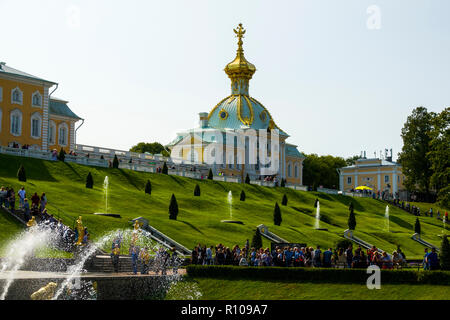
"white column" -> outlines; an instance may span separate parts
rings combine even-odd
[[[339,172],[339,189],[340,191],[344,191],[344,177],[342,173],[343,172]]]
[[[397,173],[395,168],[394,171],[392,175],[393,180],[392,184],[393,188],[393,196],[395,200],[395,195],[398,190],[397,179]]]
[[[354,179],[355,180],[354,183],[354,188],[358,187],[358,174],[359,173],[355,172]]]
[[[43,110],[42,131],[42,145],[41,150],[43,151],[47,151],[48,149],[48,138],[49,118],[49,89],[48,87],[44,87],[43,104]]]
[[[377,185],[378,190],[376,191],[381,191],[381,173],[382,172],[378,171],[377,177],[377,181],[378,187]]]

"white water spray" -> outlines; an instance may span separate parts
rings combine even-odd
[[[227,201],[229,206],[230,220],[232,219],[232,191],[230,190],[227,197]]]
[[[389,222],[390,218],[389,220],[389,207],[387,204],[385,211],[385,228],[388,233],[390,231]]]
[[[318,200],[317,202],[316,214],[315,219],[315,229],[319,229],[320,227],[320,204]]]
[[[109,179],[106,175],[104,181],[103,186],[105,197],[105,213],[108,213],[108,195]]]

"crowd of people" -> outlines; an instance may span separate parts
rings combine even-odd
[[[407,263],[406,256],[400,247],[390,255],[381,251],[374,246],[366,251],[359,246],[354,251],[352,244],[347,248],[330,248],[322,250],[320,246],[315,247],[317,248],[309,247],[275,246],[272,250],[268,248],[249,248],[249,244],[247,239],[247,243],[241,249],[239,245],[235,245],[232,249],[221,244],[214,246],[198,245],[192,250],[191,261],[192,264],[208,265],[225,265],[248,266],[306,267],[343,268],[365,268],[371,265],[376,265],[383,269],[403,268]]]
[[[407,202],[401,201],[401,203],[398,199],[394,199],[391,203],[396,206],[416,216],[420,216],[422,215],[420,207],[411,204]],[[423,212],[424,216],[428,217],[432,217],[435,215],[438,220],[443,220],[444,222],[448,222],[448,213],[446,210],[443,214],[438,210],[436,211],[436,215],[432,208]]]

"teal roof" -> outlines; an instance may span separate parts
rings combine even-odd
[[[287,156],[303,158],[305,157],[302,153],[298,151],[297,147],[293,145],[286,144],[286,154]]]
[[[52,115],[56,115],[77,119],[83,119],[78,116],[67,106],[67,102],[65,101],[60,100],[50,99],[49,108],[49,113]]]
[[[267,129],[269,126],[270,120],[273,120],[267,109],[255,99],[249,96],[243,95],[240,96],[241,98],[239,103],[239,95],[232,95],[220,101],[210,113],[208,117],[208,125],[210,128],[221,129],[235,129],[233,130],[251,128],[256,130],[263,129]],[[248,125],[240,120],[246,118],[251,119],[253,114],[253,121]],[[221,116],[224,110],[226,113],[226,117],[224,120]],[[286,133],[277,127],[279,129],[280,135],[287,135]],[[238,104],[240,103],[240,118],[238,115]]]
[[[5,63],[0,63],[0,73],[8,74],[21,77],[35,80],[42,81],[54,84],[56,84],[55,82],[49,81],[35,76],[16,69],[6,65]]]

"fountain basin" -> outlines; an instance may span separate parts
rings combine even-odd
[[[328,231],[328,229],[326,228],[315,228],[315,230],[322,231]]]
[[[117,218],[121,218],[120,214],[104,213],[92,213],[95,215],[107,216]]]
[[[232,223],[239,224],[243,225],[244,223],[242,221],[230,220],[221,220],[222,223]]]

